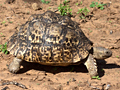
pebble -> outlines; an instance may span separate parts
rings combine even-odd
[[[32,6],[33,9],[36,10],[40,9],[40,7],[37,3],[33,3]]]
[[[113,34],[113,31],[111,29],[110,34]]]
[[[72,82],[76,81],[74,77],[72,81],[74,81]]]
[[[107,90],[112,86],[109,84],[108,83],[105,89],[106,90]]]

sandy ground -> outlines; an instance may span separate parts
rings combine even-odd
[[[19,74],[13,74],[8,71],[7,66],[12,60],[14,56],[7,54],[9,55],[6,55],[1,52],[0,55],[0,83],[5,82],[13,81],[11,83],[15,81],[22,86],[20,87],[16,85],[2,85],[0,84],[0,89],[3,90],[24,90],[24,84],[28,89],[29,90],[120,90],[120,1],[118,0],[94,0],[95,1],[99,3],[101,2],[106,3],[107,3],[107,5],[104,10],[101,10],[97,8],[90,8],[89,6],[93,0],[87,0],[83,0],[81,5],[76,5],[76,3],[80,3],[81,1],[81,0],[70,0],[69,6],[70,5],[71,6],[73,15],[72,20],[78,22],[80,25],[80,27],[88,38],[92,41],[94,42],[94,46],[102,46],[111,49],[113,53],[112,57],[109,58],[105,60],[97,60],[99,72],[98,70],[99,75],[101,78],[101,80],[91,79],[85,66],[81,64],[76,66],[58,67],[46,66],[38,64],[32,63],[24,62]],[[64,1],[62,0],[51,0],[49,4],[44,4],[42,3],[38,0],[6,0],[11,2],[10,3],[10,4],[4,0],[0,0],[0,34],[1,32],[0,39],[0,44],[4,44],[9,38],[16,30],[17,26],[18,26],[25,23],[32,14],[40,14],[48,10],[52,10],[53,11],[57,10],[57,7]],[[78,14],[76,12],[80,9],[86,7],[90,10],[89,16],[90,15],[94,15],[90,18],[86,18],[86,23],[85,21],[80,19]],[[37,2],[41,9],[35,11],[32,7],[32,3],[35,3],[33,2]],[[1,23],[4,22],[6,23]]]

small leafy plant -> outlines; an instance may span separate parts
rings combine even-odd
[[[58,8],[58,10],[62,16],[68,15],[72,15],[72,11],[71,13],[72,9],[70,9],[70,7],[68,3],[70,2],[66,0],[62,3],[64,4],[60,4]]]
[[[14,23],[12,21],[8,20],[9,23]]]
[[[83,1],[82,2],[81,0],[80,5],[82,5]]]
[[[79,4],[80,3],[76,3],[74,4],[78,6]]]
[[[2,21],[1,24],[5,24],[6,22],[7,21]]]
[[[100,80],[102,79],[98,76],[93,76],[92,79],[96,79]]]
[[[7,47],[7,43],[6,43],[2,45],[0,45],[0,53],[2,50],[3,53],[8,54]]]
[[[107,4],[103,4],[99,3],[98,5],[98,2],[91,2],[93,3],[89,6],[92,8],[96,7],[102,10],[105,8],[103,7]]]
[[[83,2],[81,1],[79,4],[78,2],[76,3],[74,4],[77,5],[77,6],[80,5],[82,5]]]
[[[1,37],[5,37],[2,32],[1,34],[0,32]]]
[[[0,53],[2,50],[3,53],[8,54],[7,47],[7,43],[0,45]],[[0,33],[0,37],[3,38],[1,37],[6,37],[2,34],[4,33]]]
[[[116,56],[116,58],[119,58],[119,56]]]
[[[42,3],[46,4],[50,3],[50,1],[41,0]]]
[[[87,8],[87,7],[79,9],[78,10],[77,14],[81,14],[80,17],[81,19],[85,19],[89,12],[90,12]]]

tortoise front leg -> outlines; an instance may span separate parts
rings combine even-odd
[[[22,60],[15,57],[11,63],[10,63],[8,67],[9,71],[13,73],[17,73],[20,69],[21,64]]]
[[[96,61],[92,55],[90,53],[87,60],[85,63],[84,63],[87,68],[89,73],[92,79],[93,76],[97,76],[98,75],[97,70],[98,72],[97,68],[97,64]]]

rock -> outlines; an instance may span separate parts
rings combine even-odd
[[[34,4],[33,2],[32,7],[34,10],[39,10],[40,8],[39,4],[35,3]]]

